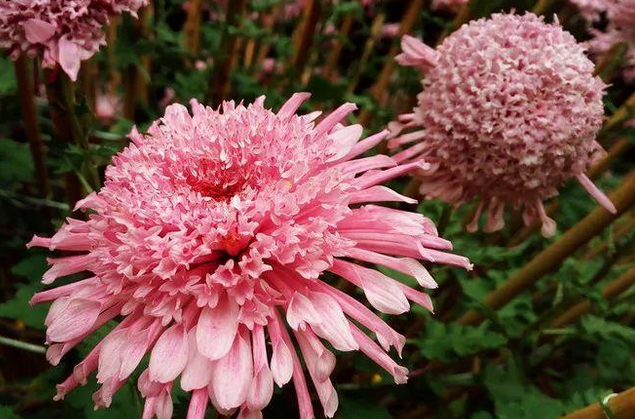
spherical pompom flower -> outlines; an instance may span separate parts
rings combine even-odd
[[[479,203],[474,219],[467,229],[475,231],[480,213],[487,207],[485,231],[494,231],[504,227],[503,212],[506,205],[522,211],[526,224],[541,220],[543,235],[553,235],[556,225],[545,213],[542,201],[557,194],[557,190],[566,180],[575,177],[589,193],[610,211],[616,210],[606,196],[596,188],[584,173],[589,164],[603,152],[595,139],[603,118],[603,82],[593,75],[594,67],[574,38],[557,24],[547,24],[533,14],[517,15],[496,14],[490,19],[482,19],[465,25],[444,40],[436,51],[412,37],[405,37],[402,42],[403,53],[396,58],[401,64],[415,66],[427,72],[415,110],[389,125],[393,136],[388,145],[394,149],[406,144],[416,143],[393,157],[400,163],[423,159],[431,167],[417,172],[421,182],[420,193],[429,198],[439,198],[456,206],[477,199]],[[402,135],[402,129],[411,129]]]
[[[22,53],[32,57],[42,53],[43,65],[51,68],[59,64],[72,80],[76,80],[81,61],[86,60],[93,56],[106,41],[102,26],[107,25],[111,16],[127,12],[136,16],[136,12],[147,3],[147,0],[0,0],[0,48],[6,49],[15,61]]]
[[[336,360],[323,341],[340,351],[359,350],[390,373],[398,384],[406,381],[407,372],[386,353],[393,347],[400,352],[406,340],[363,304],[329,284],[337,276],[360,288],[375,310],[395,315],[409,311],[409,300],[431,309],[430,297],[371,268],[375,263],[415,277],[423,288],[435,288],[435,282],[417,259],[470,268],[468,259],[448,252],[452,244],[439,237],[432,222],[422,215],[376,205],[383,201],[413,201],[380,184],[424,165],[418,161],[398,166],[388,155],[360,156],[386,138],[386,131],[360,141],[362,126],[339,124],[356,106],[347,103],[315,124],[320,112],[299,116],[295,113],[308,94],[295,94],[276,114],[263,107],[264,97],[247,106],[225,103],[219,112],[192,101],[193,116],[181,105],[171,105],[162,119],[154,123],[144,136],[133,129],[130,146],[116,156],[106,171],[106,185],[80,202],[77,207],[90,210],[87,221],[71,219],[51,238],[34,237],[30,245],[78,253],[48,260],[52,266],[42,278],[47,285],[60,277],[88,271],[88,278],[36,294],[32,303],[54,301],[46,318],[49,361],[56,365],[64,354],[111,319],[124,318],[75,368],[73,374],[58,387],[58,400],[96,371],[101,388],[94,395],[96,406],[108,406],[115,391],[126,381],[147,352],[150,362],[137,383],[146,400],[143,418],[171,416],[170,390],[177,377],[183,390],[193,393],[187,419],[202,419],[209,400],[222,415],[240,409],[239,418],[258,418],[272,396],[274,382],[281,386],[293,378],[302,419],[314,417],[307,382],[292,340],[294,336],[326,416],[333,416],[339,401],[329,378]],[[375,334],[378,345],[367,333]]]

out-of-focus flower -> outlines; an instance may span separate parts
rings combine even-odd
[[[381,31],[381,37],[384,38],[394,38],[399,35],[400,23],[389,23],[383,25]]]
[[[272,396],[274,382],[281,386],[293,379],[297,394],[301,418],[314,418],[305,375],[287,326],[291,329],[326,416],[333,417],[339,401],[329,378],[336,360],[323,341],[340,351],[359,350],[390,373],[398,384],[406,381],[407,371],[386,354],[393,347],[400,353],[406,340],[363,304],[330,284],[332,276],[339,276],[361,289],[372,307],[387,315],[408,312],[410,300],[431,310],[430,297],[363,264],[378,264],[414,277],[424,289],[437,284],[417,259],[470,268],[468,259],[449,253],[451,243],[439,237],[433,223],[422,215],[373,204],[384,201],[415,202],[380,184],[425,165],[420,161],[399,165],[386,155],[359,157],[386,138],[386,131],[360,141],[361,125],[342,126],[341,122],[356,106],[347,103],[315,123],[321,112],[300,116],[295,113],[309,94],[295,94],[276,114],[263,107],[263,96],[248,106],[226,103],[217,111],[192,101],[193,115],[182,105],[172,105],[144,136],[133,130],[130,136],[132,144],[113,159],[103,188],[80,202],[78,208],[92,210],[87,221],[71,219],[51,238],[34,237],[30,245],[77,253],[73,256],[48,259],[52,267],[43,275],[46,285],[63,276],[89,271],[89,278],[35,294],[32,303],[54,301],[46,318],[49,361],[56,365],[69,350],[110,320],[123,315],[123,320],[76,366],[72,375],[58,387],[57,400],[82,383],[95,371],[101,387],[93,396],[97,407],[108,406],[113,396],[149,352],[149,367],[139,375],[138,387],[145,398],[144,418],[169,418],[173,410],[169,392],[177,379],[184,390],[192,393],[188,419],[202,419],[209,400],[220,413],[228,415],[240,408],[239,418],[258,418]],[[374,333],[378,343],[366,334]]]
[[[95,115],[102,123],[109,124],[116,120],[121,111],[121,101],[119,97],[111,93],[101,93],[97,95],[95,107]]]
[[[176,97],[176,93],[173,87],[168,87],[164,89],[164,95],[159,101],[159,106],[162,110],[166,108],[175,101]]]
[[[467,228],[475,231],[480,213],[487,207],[486,231],[494,231],[504,227],[503,212],[506,205],[523,211],[524,220],[528,224],[540,218],[544,235],[553,235],[556,223],[546,215],[542,201],[555,195],[562,182],[575,177],[589,193],[610,211],[616,210],[606,196],[596,188],[584,173],[589,165],[602,151],[595,138],[602,124],[604,83],[593,75],[594,65],[585,55],[584,48],[557,24],[548,24],[533,14],[517,15],[496,14],[490,19],[483,19],[467,24],[444,40],[433,55],[431,49],[410,37],[403,38],[401,62],[429,70],[424,79],[424,91],[418,95],[418,105],[411,114],[403,115],[389,127],[396,137],[403,128],[416,128],[391,140],[388,145],[393,149],[405,144],[416,143],[393,157],[396,161],[405,162],[422,159],[430,164],[430,168],[416,172],[422,181],[420,192],[429,198],[439,198],[456,206],[476,199],[480,201],[474,220]]]
[[[106,41],[102,26],[107,25],[111,16],[127,12],[134,15],[143,5],[147,4],[147,0],[2,0],[0,4],[0,48],[7,49],[12,59],[17,59],[19,55],[26,54],[31,57],[42,53],[44,66],[51,68],[59,64],[72,80],[76,80],[81,62],[93,56]]]
[[[605,28],[601,30],[593,27],[590,30],[594,37],[589,43],[589,48],[596,56],[600,58],[618,44],[625,44],[627,47],[623,69],[624,77],[629,81],[635,80],[635,0],[569,0],[578,7],[583,16],[591,25],[601,20],[601,16],[605,16],[608,22]]]
[[[456,12],[462,5],[466,4],[468,0],[433,0],[430,7],[434,10],[443,10],[447,11]]]
[[[600,20],[602,13],[606,11],[607,4],[607,0],[568,0],[577,7],[581,14],[587,21],[591,22],[595,22]]]

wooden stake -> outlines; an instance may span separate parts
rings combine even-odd
[[[124,96],[123,113],[125,118],[135,122],[136,112],[140,105],[147,107],[149,102],[148,85],[148,81],[145,74],[136,65],[132,64],[126,70],[124,84]],[[151,19],[153,11],[151,3],[149,5],[140,10],[138,16],[138,20],[133,21],[133,29],[137,38],[140,39],[147,38],[150,34],[149,20]],[[139,66],[144,69],[146,73],[150,72],[151,63],[149,56],[141,56]]]
[[[635,419],[635,387],[618,394],[606,401],[606,404],[616,419]],[[598,402],[562,417],[561,419],[606,419],[607,416],[599,402]]]
[[[217,58],[214,64],[214,68],[210,79],[208,91],[208,100],[214,107],[219,106],[221,102],[225,99],[229,91],[229,81],[234,58],[238,45],[238,41],[237,37],[229,32],[228,27],[238,25],[242,17],[246,0],[233,0],[228,2],[225,26],[221,41],[221,49]]]
[[[17,81],[20,103],[25,131],[34,165],[37,182],[38,192],[40,197],[46,199],[49,193],[49,181],[46,167],[45,148],[42,140],[37,109],[35,102],[35,94],[32,69],[30,61],[26,56],[21,55],[15,63],[15,72]]]
[[[292,59],[292,70],[294,74],[301,75],[310,55],[314,37],[321,12],[321,4],[320,0],[307,0],[303,12],[302,20],[298,29],[294,35],[294,55]]]
[[[202,18],[201,15],[203,0],[191,0],[188,4],[186,21],[184,26],[185,48],[195,57],[198,55],[200,42],[200,30]]]
[[[394,58],[399,52],[400,46],[396,42],[391,48],[381,72],[376,82],[371,89],[371,95],[381,106],[385,101],[388,85],[391,77],[396,67],[396,63]],[[420,14],[421,9],[424,3],[424,0],[411,0],[411,1],[401,21],[397,39],[401,39],[403,35],[411,31]],[[360,115],[358,121],[362,126],[366,126],[372,117],[372,112],[366,108]]]
[[[635,282],[635,266],[623,273],[617,278],[604,287],[602,291],[602,296],[606,301],[611,300],[617,297],[622,293],[630,288]],[[590,300],[585,299],[567,309],[566,311],[558,316],[550,323],[549,327],[554,329],[561,328],[576,321],[585,314],[589,312],[592,306],[592,304]]]
[[[347,95],[354,93],[360,80],[364,70],[369,60],[381,31],[383,25],[385,20],[385,15],[380,13],[375,17],[371,26],[370,35],[366,41],[363,53],[359,60],[354,73],[347,88]]]
[[[539,15],[545,14],[553,5],[555,2],[555,0],[538,0],[532,11],[534,14]]]
[[[345,44],[341,38],[347,38],[352,28],[355,18],[351,13],[345,17],[338,34],[338,39],[334,39],[334,43],[328,57],[323,74],[326,79],[333,81],[336,70]]]
[[[554,243],[539,254],[531,261],[517,272],[504,283],[488,295],[483,303],[487,308],[495,310],[504,306],[525,290],[529,288],[546,274],[558,268],[562,262],[599,233],[621,215],[635,204],[635,170],[623,180],[619,188],[610,194],[610,198],[617,208],[617,214],[612,214],[600,206],[569,230]],[[463,325],[477,325],[483,320],[483,316],[478,310],[470,310],[458,319],[457,323]]]

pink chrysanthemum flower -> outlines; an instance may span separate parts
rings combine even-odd
[[[466,24],[447,38],[436,51],[410,36],[402,41],[403,54],[397,57],[400,63],[417,67],[427,72],[417,106],[411,114],[403,115],[389,127],[396,136],[403,128],[416,128],[389,141],[389,146],[393,149],[405,144],[417,143],[394,156],[398,163],[424,159],[431,167],[417,172],[422,181],[420,192],[428,198],[439,198],[456,206],[476,199],[480,201],[475,218],[467,229],[474,232],[482,209],[489,208],[484,231],[494,231],[504,227],[503,212],[506,205],[522,210],[526,224],[540,218],[543,224],[543,235],[553,235],[556,225],[545,213],[542,201],[555,195],[563,182],[573,177],[577,178],[585,189],[611,212],[616,210],[604,194],[597,189],[584,173],[592,160],[602,151],[595,138],[603,120],[603,82],[593,75],[594,67],[574,38],[557,24],[547,24],[533,14],[519,15],[496,14],[490,19],[483,19]]]
[[[141,374],[138,387],[146,399],[143,419],[171,417],[170,389],[179,376],[182,389],[192,393],[188,419],[202,419],[209,400],[223,415],[240,408],[239,418],[258,418],[272,396],[274,382],[281,386],[293,378],[302,419],[314,417],[307,382],[291,338],[293,334],[326,416],[333,416],[339,401],[329,378],[336,358],[322,343],[323,339],[340,351],[360,350],[391,374],[397,383],[405,383],[407,371],[386,354],[392,345],[400,354],[405,339],[363,304],[329,284],[328,276],[339,276],[361,289],[372,307],[388,315],[408,312],[410,300],[431,310],[430,297],[380,273],[368,265],[379,264],[415,277],[424,288],[435,288],[435,282],[417,259],[470,268],[468,259],[447,252],[452,244],[438,236],[433,223],[422,215],[374,205],[382,201],[412,201],[380,184],[424,165],[419,161],[398,166],[389,156],[358,157],[384,139],[386,131],[360,141],[361,125],[341,126],[340,121],[356,107],[347,103],[315,124],[319,112],[297,117],[296,111],[309,94],[295,94],[276,114],[263,107],[264,97],[246,107],[228,102],[220,112],[192,101],[193,116],[182,105],[171,105],[162,119],[151,126],[147,135],[131,132],[132,144],[112,160],[103,189],[80,202],[77,207],[91,210],[88,221],[71,219],[51,238],[34,237],[30,245],[78,253],[48,260],[52,267],[44,274],[44,283],[79,272],[90,272],[90,278],[36,294],[32,303],[53,301],[47,319],[48,359],[56,365],[64,354],[111,319],[123,316],[121,323],[76,367],[73,374],[58,387],[58,400],[96,371],[101,388],[93,395],[97,407],[108,406],[115,391],[125,382],[147,352],[150,366]],[[379,344],[367,335],[373,332]]]
[[[107,25],[111,16],[127,12],[134,15],[143,5],[147,4],[147,0],[0,0],[0,48],[7,49],[12,59],[17,59],[19,55],[26,54],[32,57],[38,54],[42,54],[44,66],[52,68],[59,64],[72,80],[76,80],[81,61],[86,60],[93,56],[106,41],[102,26]]]

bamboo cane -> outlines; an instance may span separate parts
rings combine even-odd
[[[620,275],[616,279],[605,286],[602,290],[602,296],[605,300],[609,301],[615,298],[631,287],[635,282],[635,266]],[[570,307],[564,312],[551,321],[549,328],[557,329],[576,321],[590,310],[592,306],[591,301],[586,299],[577,303]]]
[[[200,40],[200,30],[202,18],[201,15],[203,0],[191,0],[188,4],[186,21],[184,27],[185,48],[189,51],[192,56],[197,56],[199,50]]]
[[[229,31],[229,27],[238,25],[241,21],[245,5],[247,0],[236,0],[228,2],[226,14],[225,27],[221,40],[221,50],[214,64],[214,68],[210,79],[208,91],[208,99],[213,106],[218,106],[225,98],[229,90],[229,80],[236,50],[238,46],[238,37]]]
[[[635,387],[618,394],[611,398],[605,403],[616,419],[635,419]],[[595,403],[591,405],[564,416],[560,419],[606,419],[607,417],[600,403]]]
[[[27,56],[21,55],[15,63],[15,72],[17,81],[20,103],[25,131],[34,165],[39,196],[45,199],[49,193],[49,182],[45,159],[45,148],[42,140],[37,110],[35,102],[35,94],[32,69]]]
[[[123,111],[125,118],[133,121],[135,120],[136,112],[140,105],[147,106],[149,101],[148,86],[148,81],[145,76],[136,65],[132,64],[128,68],[125,73],[124,90],[124,98]],[[150,31],[149,21],[153,12],[151,3],[139,11],[139,19],[133,22],[133,29],[137,38],[139,39],[148,38]],[[151,63],[149,56],[141,56],[139,66],[145,69],[146,73],[149,73]]]
[[[371,26],[370,35],[366,41],[364,49],[346,91],[348,95],[354,93],[363,73],[365,67],[369,60],[381,31],[381,29],[385,20],[385,15],[381,13],[375,17]]]
[[[539,0],[536,4],[532,10],[533,13],[537,15],[541,15],[546,13],[553,5],[555,2],[555,0]]]
[[[351,14],[346,16],[339,31],[339,38],[334,40],[333,46],[330,52],[325,66],[324,77],[329,80],[333,81],[336,69],[338,64],[344,47],[344,43],[341,38],[346,38],[350,32],[356,18]]]
[[[314,36],[321,12],[321,5],[320,0],[308,0],[304,7],[302,20],[294,36],[294,54],[291,61],[292,65],[292,71],[298,75],[302,74],[311,52],[311,46],[313,42]]]
[[[396,67],[394,57],[399,53],[399,45],[394,43],[391,48],[385,63],[376,82],[371,89],[371,94],[374,100],[381,105],[385,100],[387,88],[391,77]],[[420,11],[424,4],[424,0],[412,0],[409,5],[400,24],[399,33],[397,38],[400,39],[405,34],[411,31],[420,14]],[[364,109],[359,116],[358,123],[364,126],[368,124],[372,116],[372,110]]]
[[[632,171],[623,181],[619,188],[610,194],[610,198],[617,208],[617,214],[611,214],[600,205],[593,211],[550,246],[539,254],[504,283],[486,297],[484,304],[487,308],[495,310],[503,307],[523,291],[530,287],[544,275],[555,269],[568,257],[608,226],[623,213],[635,205],[635,171]],[[459,325],[477,325],[483,320],[483,315],[477,310],[472,309],[456,320]]]

